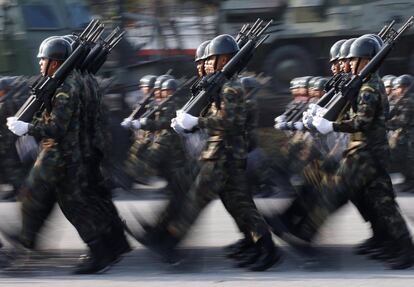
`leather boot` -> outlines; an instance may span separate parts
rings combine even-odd
[[[103,237],[94,240],[87,243],[87,244],[90,249],[89,256],[79,264],[75,269],[73,273],[76,274],[89,274],[100,273],[104,272],[109,269],[114,260],[114,256],[107,246]]]

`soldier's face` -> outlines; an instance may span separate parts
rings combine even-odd
[[[197,68],[198,76],[201,77],[205,75],[204,62],[206,61],[202,60],[199,60],[201,61],[197,61]]]
[[[61,63],[57,61],[53,60],[48,60],[50,59],[44,58],[40,58],[39,65],[40,67],[40,71],[43,76],[52,76],[56,70],[60,67]],[[50,61],[50,64],[49,62]]]
[[[164,99],[170,97],[174,92],[173,90],[169,89],[165,90],[162,90],[161,93],[161,97]]]
[[[154,91],[154,95],[155,99],[160,99],[161,97],[161,93],[160,89],[155,89]]]
[[[347,73],[351,72],[350,63],[349,59],[344,59],[339,61],[340,65],[342,71],[346,73]]]
[[[149,94],[150,90],[150,87],[141,87],[141,89],[144,94],[145,95]]]
[[[350,61],[350,63],[352,74],[356,75],[368,64],[369,60],[370,59],[352,58]]]
[[[214,67],[216,60],[216,56],[211,56],[205,61],[204,68],[206,74],[209,75],[214,73]]]
[[[320,98],[324,95],[324,91],[322,90],[314,89],[313,92],[313,97]]]
[[[335,75],[339,73],[340,71],[340,65],[338,61],[335,61],[331,63],[331,70],[333,75]]]
[[[400,97],[404,95],[408,87],[402,86],[400,86],[396,88],[392,91],[394,91],[394,95],[398,97]]]
[[[393,90],[392,87],[388,86],[390,87],[385,87],[385,88],[387,95],[391,96],[389,95],[391,95]]]

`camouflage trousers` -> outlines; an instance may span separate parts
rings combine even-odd
[[[250,193],[247,189],[244,160],[208,160],[202,162],[201,169],[189,191],[184,199],[180,204],[180,208],[166,227],[168,234],[172,235],[177,240],[177,244],[183,239],[193,224],[207,205],[218,196],[223,203],[226,209],[234,219],[240,231],[241,231],[255,242],[269,232],[263,218],[259,213]]]
[[[27,247],[31,248],[35,247],[38,235],[46,220],[57,202],[65,216],[77,230],[81,238],[86,242],[92,241],[108,231],[112,221],[120,220],[117,216],[117,211],[110,198],[109,192],[104,191],[99,194],[97,190],[102,190],[98,181],[93,188],[90,188],[93,178],[91,173],[86,173],[85,168],[78,165],[69,165],[65,163],[56,147],[50,147],[42,149],[23,187],[20,195],[22,216],[22,224],[21,237],[22,241]],[[89,182],[85,182],[85,177],[89,177]],[[98,169],[95,165],[95,170]]]
[[[306,215],[297,226],[299,231],[303,237],[311,240],[329,216],[336,211],[350,200],[357,208],[366,221],[370,221],[374,234],[381,234],[386,236],[391,239],[398,239],[403,237],[410,236],[404,219],[401,214],[393,192],[391,180],[388,174],[379,161],[377,161],[367,150],[353,154],[349,154],[339,162],[339,167],[335,175],[331,176],[325,176],[314,171],[310,177],[311,170],[305,171],[305,176],[312,184],[313,188],[313,192],[304,199],[301,205],[306,209]]]
[[[154,176],[161,176],[168,181],[167,189],[168,193],[166,207],[160,213],[157,218],[155,226],[162,228],[179,209],[183,200],[188,192],[198,170],[196,165],[192,168],[180,142],[178,137],[173,140],[167,134],[166,136],[157,138],[151,145],[147,145],[146,148],[140,148],[140,152],[130,156],[126,163],[126,171],[129,176],[142,182],[146,182],[147,179]]]

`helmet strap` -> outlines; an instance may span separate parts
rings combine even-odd
[[[50,67],[51,61],[48,57],[47,61],[49,61],[47,63],[45,72],[45,76],[48,76],[48,72]]]

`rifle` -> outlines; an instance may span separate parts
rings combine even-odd
[[[240,49],[242,49],[247,42],[254,33],[258,33],[260,28],[263,24],[263,20],[259,19],[257,19],[255,23],[251,26],[250,24],[244,24],[235,39]],[[208,76],[205,76],[200,78],[194,83],[190,89],[193,96],[191,97],[189,101],[192,101],[196,95],[200,93],[205,87],[206,89],[207,81]],[[246,59],[246,63],[248,60],[250,59]]]
[[[272,22],[272,20],[263,26],[253,25],[248,33],[249,40],[247,42],[230,61],[226,64],[222,70],[215,73],[208,77],[206,86],[195,96],[186,103],[182,109],[185,112],[197,117],[203,109],[215,100],[219,94],[224,83],[243,70],[252,56],[254,52],[268,37],[268,35],[263,36],[263,34],[268,28]]]
[[[69,74],[83,58],[88,45],[101,33],[102,26],[100,25],[98,20],[92,20],[76,40],[79,41],[78,46],[56,71],[52,76],[45,76],[37,80],[31,89],[31,95],[17,112],[15,115],[20,121],[30,122],[36,112],[45,108],[49,111],[51,110],[51,100],[56,90],[64,81]]]
[[[146,107],[154,97],[154,89],[152,89],[149,94],[140,101],[137,106],[131,113],[128,117],[128,119],[133,120],[133,119],[141,117],[145,112],[146,111]]]
[[[341,90],[330,103],[330,104],[326,106],[327,110],[323,117],[328,120],[333,121],[337,119],[338,117],[357,96],[362,85],[368,80],[369,76],[376,72],[382,63],[389,54],[401,36],[413,23],[414,17],[410,17],[407,22],[402,25],[398,31],[391,28],[387,29],[387,33],[384,37],[384,44],[381,49],[369,62],[362,70],[359,74],[352,76],[351,79],[342,85]]]
[[[181,91],[186,87],[191,84],[194,83],[197,77],[195,76],[193,76],[182,84],[173,94],[164,100],[158,105],[152,109],[146,111],[140,118],[151,118],[157,112],[161,110],[171,101],[180,95]]]

